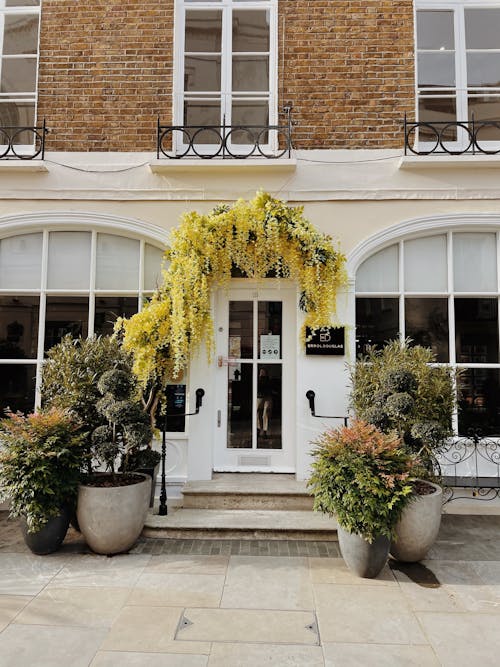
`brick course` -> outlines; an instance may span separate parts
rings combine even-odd
[[[156,116],[166,123],[171,121],[172,99],[173,35],[174,0],[44,0],[42,10],[38,117],[45,117],[51,130],[47,142],[48,150],[95,151],[155,151]],[[402,144],[401,122],[404,112],[412,113],[414,106],[414,60],[412,0],[279,0],[279,104],[293,104],[295,148],[400,148]]]

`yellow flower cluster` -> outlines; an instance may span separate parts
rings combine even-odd
[[[134,370],[142,383],[164,384],[179,377],[187,366],[192,355],[205,339],[209,353],[213,345],[213,328],[210,299],[212,287],[228,285],[235,268],[245,276],[256,279],[274,276],[296,280],[301,291],[300,307],[306,314],[304,325],[313,329],[330,325],[338,288],[345,283],[344,256],[333,244],[331,237],[316,230],[303,216],[302,208],[289,206],[261,191],[252,201],[239,200],[232,206],[219,206],[206,216],[193,212],[184,215],[180,225],[172,232],[171,243],[165,254],[169,263],[163,274],[163,283],[151,301],[145,305],[142,311],[128,320],[120,320],[117,326],[122,332],[124,347],[134,354]]]

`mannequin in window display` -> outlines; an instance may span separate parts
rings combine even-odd
[[[257,387],[257,435],[266,439],[269,435],[269,424],[272,411],[273,402],[272,391],[272,385],[271,380],[266,369],[262,367],[259,371]]]

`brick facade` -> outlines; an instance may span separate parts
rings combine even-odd
[[[172,106],[173,30],[174,0],[90,0],[76,3],[72,0],[43,0],[40,53],[38,118],[45,117],[51,130],[47,142],[47,150],[92,151],[155,151],[156,116],[166,123],[170,122]],[[400,148],[402,144],[401,120],[405,111],[412,113],[414,108],[414,59],[412,0],[279,0],[279,104],[293,104],[295,148]]]

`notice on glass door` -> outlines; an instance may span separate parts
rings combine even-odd
[[[280,336],[271,334],[265,334],[260,336],[260,359],[280,359]]]

